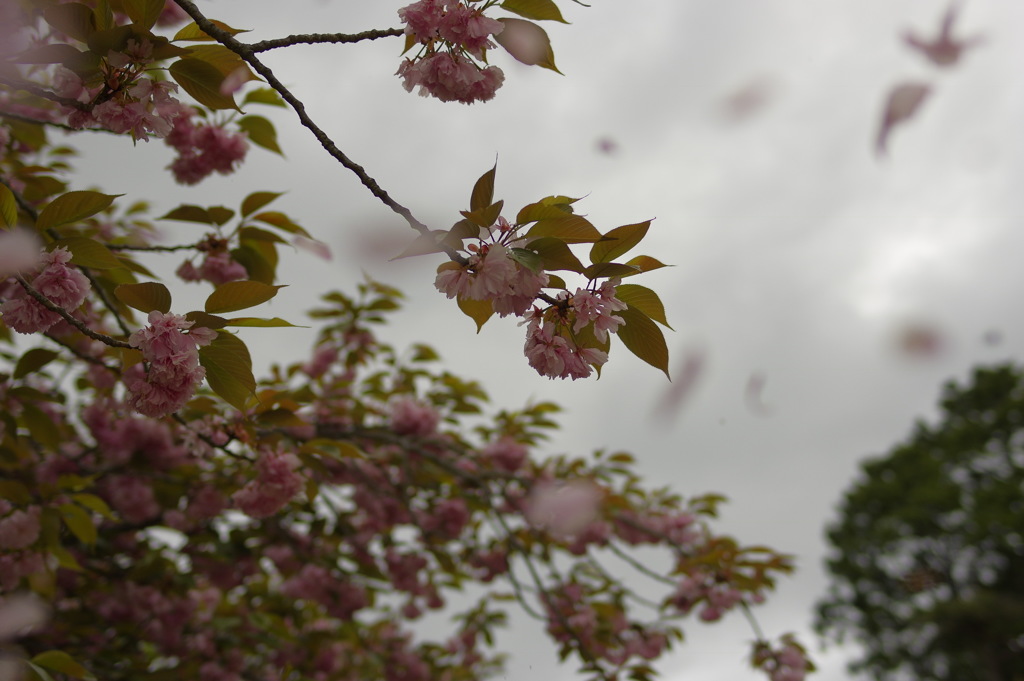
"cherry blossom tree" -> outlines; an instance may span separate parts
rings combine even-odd
[[[257,380],[246,344],[232,330],[293,326],[295,320],[236,315],[276,296],[280,244],[323,250],[312,233],[280,209],[281,193],[254,189],[236,209],[183,204],[155,219],[201,224],[208,232],[200,241],[157,244],[146,200],[84,188],[71,163],[80,135],[127,136],[140,143],[162,140],[177,153],[168,171],[183,186],[240,170],[252,145],[280,152],[272,121],[247,109],[288,107],[328,154],[417,233],[402,255],[441,259],[434,285],[480,326],[493,317],[517,317],[526,334],[524,360],[544,378],[588,379],[608,361],[612,338],[667,376],[666,313],[656,292],[629,279],[664,265],[649,255],[626,256],[644,240],[650,221],[601,230],[573,209],[579,199],[553,194],[508,214],[495,195],[496,167],[469,183],[469,204],[449,230],[430,230],[336,145],[259,54],[304,43],[345,43],[405,37],[396,86],[447,102],[478,103],[493,99],[506,77],[488,58],[499,47],[521,62],[558,71],[542,21],[565,21],[553,0],[421,0],[395,10],[402,27],[343,34],[296,35],[251,44],[188,0],[0,0],[0,411],[0,670],[26,678],[259,680],[474,679],[492,676],[502,668],[495,635],[514,606],[540,621],[564,660],[572,657],[586,679],[652,678],[652,662],[682,639],[681,619],[715,622],[730,611],[750,612],[792,567],[789,558],[763,546],[746,546],[714,529],[718,495],[688,498],[642,484],[627,452],[542,456],[558,406],[545,402],[496,411],[477,382],[449,372],[426,344],[399,351],[384,342],[381,326],[400,308],[401,293],[370,279],[347,293],[327,291],[309,316],[320,328],[308,359],[271,367]],[[758,632],[750,662],[776,681],[800,679],[814,667],[792,635],[772,642]],[[183,310],[146,262],[183,255],[174,276],[211,288],[202,310]],[[419,636],[412,625],[431,611],[447,611],[451,627],[436,639]],[[636,559],[638,546],[661,552],[661,562]]]

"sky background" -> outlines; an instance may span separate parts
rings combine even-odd
[[[688,494],[717,491],[729,496],[720,527],[748,543],[766,543],[796,556],[798,569],[756,614],[769,636],[795,630],[820,661],[820,681],[844,680],[846,650],[821,651],[810,627],[814,602],[826,591],[824,529],[864,457],[883,453],[932,413],[943,381],[965,377],[974,364],[1022,356],[1024,327],[1020,312],[1024,154],[1024,90],[1019,83],[1024,3],[990,0],[965,1],[956,32],[987,39],[952,69],[939,70],[901,42],[904,29],[934,36],[947,3],[936,0],[632,0],[595,0],[588,9],[565,0],[559,3],[571,25],[546,24],[562,75],[518,64],[499,49],[490,58],[506,72],[506,83],[492,102],[467,106],[406,94],[397,77],[401,38],[356,45],[301,46],[266,54],[265,59],[339,145],[401,203],[434,228],[448,228],[467,205],[473,182],[498,159],[496,195],[512,210],[552,193],[587,197],[576,206],[600,229],[656,218],[640,251],[675,265],[636,280],[660,293],[675,333],[667,334],[676,374],[688,357],[701,371],[682,405],[656,416],[669,388],[665,377],[615,344],[600,381],[552,382],[535,374],[522,355],[523,329],[495,318],[476,336],[472,322],[431,286],[439,256],[388,262],[414,234],[329,157],[288,112],[253,106],[249,111],[274,118],[288,162],[255,148],[237,175],[207,179],[197,190],[175,187],[164,169],[172,154],[159,142],[109,152],[110,139],[97,140],[77,166],[107,191],[153,198],[159,215],[181,202],[235,205],[252,190],[289,191],[275,205],[333,247],[335,260],[324,264],[305,254],[288,258],[280,281],[291,284],[264,311],[296,321],[322,291],[357,283],[363,272],[407,291],[408,305],[384,336],[398,346],[421,340],[438,347],[453,372],[482,381],[498,408],[551,399],[567,408],[548,453],[627,449],[637,454],[644,476]],[[351,32],[396,26],[399,2],[210,0],[199,7],[257,40],[307,32]],[[668,681],[761,678],[745,666],[750,627],[738,613],[713,626],[690,624],[686,643],[658,664]],[[536,627],[518,626],[503,645],[512,654],[507,679],[573,679]],[[905,81],[927,82],[934,90],[914,119],[892,133],[887,158],[875,155],[874,142],[888,90]],[[312,334],[293,329],[249,333],[257,364],[290,359]],[[164,222],[170,243],[198,238],[197,226]],[[936,340],[937,352],[906,352],[907,336]]]

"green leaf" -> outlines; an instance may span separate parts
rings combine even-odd
[[[32,503],[34,497],[26,485],[18,481],[0,479],[0,497],[10,502],[20,505],[26,505]]]
[[[148,30],[154,26],[164,8],[165,0],[122,0],[123,10],[136,25]]]
[[[98,513],[104,517],[111,520],[116,520],[116,517],[103,499],[93,494],[85,493],[76,493],[71,495],[72,500],[81,506]]]
[[[276,234],[268,230],[250,226],[241,228],[238,232],[240,240],[244,242],[260,241],[263,242],[288,244],[287,240]]]
[[[499,4],[503,9],[519,15],[527,19],[542,20],[552,20],[567,23],[562,16],[557,6],[552,0],[504,0]]]
[[[566,270],[580,273],[584,272],[584,266],[572,252],[563,240],[553,237],[543,237],[529,242],[526,248],[535,253],[541,258],[544,270]]]
[[[560,73],[555,64],[549,37],[543,28],[529,21],[512,18],[503,18],[499,19],[504,25],[504,29],[494,36],[495,40],[518,61],[528,65],[536,65]]]
[[[183,204],[157,219],[177,220],[217,226],[221,226],[234,216],[234,211],[222,206],[217,206],[206,209],[197,205]]]
[[[672,328],[667,322],[664,306],[658,295],[652,290],[644,286],[632,284],[621,284],[615,288],[615,296],[620,300],[628,304],[652,319],[671,329]]]
[[[107,195],[93,191],[71,191],[56,198],[40,211],[36,224],[37,230],[45,230],[80,221],[101,212],[111,205],[114,199],[122,195]]]
[[[543,271],[543,260],[539,255],[530,250],[522,248],[509,248],[509,257],[519,264],[536,273]]]
[[[91,52],[105,57],[110,52],[120,53],[126,50],[129,40],[137,37],[129,24],[120,26],[109,26],[97,31],[90,35],[87,44]]]
[[[0,184],[0,217],[6,227],[13,227],[17,225],[18,213],[17,203],[13,193],[5,184]]]
[[[533,225],[527,234],[528,238],[533,239],[544,237],[555,237],[567,243],[585,243],[598,241],[603,237],[600,233],[591,223],[581,216],[572,215],[568,216],[539,220]]]
[[[280,197],[283,193],[268,192],[265,191],[261,192],[255,192],[248,195],[242,202],[240,213],[242,217],[246,217]]]
[[[193,22],[178,30],[172,40],[175,41],[213,41],[216,40],[204,32]],[[248,31],[244,29],[236,29],[218,20],[211,20],[212,24],[233,36]]]
[[[57,507],[62,519],[65,524],[78,539],[85,544],[90,546],[95,544],[97,539],[97,531],[96,527],[87,511],[77,505],[68,503],[69,504],[62,504]]]
[[[611,230],[604,235],[605,239],[595,243],[591,250],[590,257],[592,263],[609,262],[631,250],[643,239],[649,228],[651,221],[649,220],[644,222],[630,225],[625,225]]]
[[[287,108],[287,105],[278,93],[271,88],[258,88],[247,92],[243,100],[243,105],[254,103]]]
[[[470,211],[476,211],[490,206],[493,202],[493,195],[496,172],[496,164],[479,178],[476,182],[472,191],[470,205]],[[490,226],[493,222],[482,226]]]
[[[115,297],[126,305],[147,314],[155,310],[166,314],[170,311],[172,300],[170,290],[164,285],[157,282],[142,282],[142,283],[118,285],[114,290]]]
[[[60,650],[50,650],[38,654],[31,658],[31,663],[45,669],[81,679],[88,679],[93,678],[90,672],[67,653]]]
[[[284,155],[277,142],[277,137],[276,130],[271,122],[264,117],[256,115],[247,115],[237,121],[238,127],[247,133],[250,140],[255,144],[269,150],[282,156]]]
[[[477,327],[478,334],[486,322],[494,313],[493,306],[490,300],[476,300],[466,299],[459,297],[457,300],[458,306],[463,313],[473,319]]]
[[[666,265],[652,257],[643,255],[641,256],[637,256],[629,260],[626,264],[638,268],[638,271],[633,274],[651,271],[659,268],[666,267]],[[621,276],[632,276],[627,274]]]
[[[49,447],[58,447],[61,443],[61,437],[53,420],[47,413],[34,404],[25,402],[22,406],[21,418],[33,439],[40,444]]]
[[[312,238],[308,232],[302,227],[294,222],[284,213],[273,211],[258,213],[252,219],[271,225],[287,233],[294,234],[298,234],[308,238]]]
[[[60,354],[54,351],[42,348],[35,348],[29,350],[19,358],[14,370],[13,379],[19,379],[37,371],[58,357]]]
[[[97,27],[92,9],[81,3],[75,2],[57,5],[50,5],[43,10],[43,19],[60,32],[76,40],[85,43]]]
[[[240,339],[226,332],[219,332],[217,338],[208,346],[199,349],[200,363],[206,370],[206,379],[211,389],[227,402],[241,411],[245,410],[250,399],[254,398],[256,383],[252,371],[252,361],[247,347]]]
[[[583,274],[590,280],[600,278],[621,277],[639,273],[639,269],[633,266],[619,263],[597,263],[585,268]]]
[[[305,327],[300,327],[278,317],[268,319],[264,318],[245,317],[233,318],[225,320],[225,326],[242,327],[254,327],[269,328],[284,327],[307,328]]]
[[[189,48],[189,58],[196,59],[208,63],[213,66],[225,77],[233,74],[239,69],[244,69],[247,75],[247,80],[259,80],[257,76],[253,73],[246,62],[235,52],[223,46],[219,45],[202,45]]]
[[[186,57],[172,63],[168,70],[172,78],[191,96],[200,103],[212,109],[238,109],[231,95],[222,94],[221,89],[225,76],[217,67],[208,62],[197,59]]]
[[[661,370],[669,377],[668,364],[668,350],[664,336],[660,328],[646,314],[629,305],[626,310],[618,311],[614,314],[624,320],[624,324],[618,328],[617,334],[624,344],[632,353],[645,362]]]
[[[94,239],[83,237],[74,237],[58,240],[47,249],[52,251],[56,247],[65,247],[72,255],[71,262],[78,266],[99,269],[114,269],[123,268],[124,264],[102,243]]]
[[[233,281],[220,285],[207,299],[204,307],[206,312],[215,314],[234,311],[253,307],[269,300],[274,297],[282,286],[273,286],[255,281]]]

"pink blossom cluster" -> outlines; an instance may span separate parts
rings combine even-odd
[[[623,323],[622,318],[611,315],[613,312],[625,310],[628,306],[615,296],[616,287],[622,282],[619,278],[604,281],[596,290],[577,289],[576,293],[571,296],[570,303],[575,313],[575,321],[573,325],[573,331],[577,333],[589,324],[593,324],[594,336],[601,342],[607,342],[608,332],[615,333]]]
[[[72,255],[66,248],[58,247],[41,257],[42,270],[30,279],[31,286],[51,302],[70,313],[76,310],[84,301],[90,289],[89,281],[83,273],[69,264]],[[46,331],[62,320],[60,315],[47,309],[19,286],[12,288],[13,293],[0,307],[4,322],[10,328],[19,333],[28,334]]]
[[[756,663],[767,671],[770,681],[803,681],[806,676],[813,668],[807,657],[806,652],[787,635],[783,637],[783,644],[778,648],[773,650],[767,642],[760,643],[754,657]]]
[[[39,238],[35,233],[25,229],[16,228],[10,231],[0,231],[0,279],[24,272],[35,270],[38,266],[42,256],[42,244]],[[0,139],[6,131],[6,128],[0,128]],[[4,145],[0,144],[0,149]]]
[[[65,106],[69,125],[74,128],[99,127],[121,134],[130,133],[134,139],[148,140],[150,136],[162,138],[170,134],[175,120],[189,109],[170,94],[177,91],[178,84],[138,77],[140,70],[135,66],[148,62],[153,48],[147,41],[139,45],[130,40],[130,54],[111,53],[108,57],[108,69],[113,72],[105,79],[103,86],[89,88],[74,71],[59,66],[54,74],[52,86],[57,95],[83,103],[84,107]]]
[[[554,537],[560,539],[572,538],[598,517],[603,494],[598,486],[587,480],[576,480],[563,483],[541,482],[534,487],[526,501],[525,517],[532,526],[544,529]]]
[[[208,281],[217,286],[229,282],[248,278],[248,272],[242,264],[234,260],[227,250],[209,251],[197,269],[190,260],[184,261],[176,271],[178,277],[187,282]]]
[[[301,463],[296,455],[280,449],[264,449],[256,463],[257,477],[249,482],[232,496],[235,505],[243,512],[253,518],[260,519],[274,515],[292,500],[304,488],[305,478],[300,471]]]
[[[40,519],[42,509],[38,506],[31,506],[26,509],[15,509],[0,520],[0,549],[13,550],[25,549],[35,543],[39,536],[41,529]]]
[[[402,396],[392,400],[390,404],[390,423],[393,430],[400,435],[409,435],[423,437],[435,434],[441,417],[434,407],[412,397]]]
[[[556,316],[555,321],[536,309],[526,315],[527,335],[524,349],[529,365],[542,375],[551,378],[570,378],[574,380],[589,377],[593,366],[601,367],[607,360],[607,353],[596,348],[579,346],[570,338],[564,335],[565,326]]]
[[[396,75],[403,77],[406,90],[411,92],[418,85],[422,96],[431,95],[443,101],[458,101],[468,104],[478,101],[489,101],[504,81],[504,73],[495,66],[480,67],[472,57],[483,62],[486,49],[495,47],[489,36],[500,34],[504,27],[501,22],[484,16],[481,10],[472,8],[460,0],[421,0],[398,10],[399,17],[406,23],[405,33],[427,47],[416,58],[403,61]]]
[[[670,598],[670,603],[684,613],[689,613],[699,602],[704,604],[699,614],[701,620],[707,622],[717,621],[728,611],[743,601],[743,593],[725,579],[718,577],[715,573],[703,571],[685,575],[680,581],[675,592]]]
[[[529,457],[527,447],[508,436],[504,436],[485,446],[481,451],[484,458],[493,462],[494,466],[500,470],[512,473],[520,469]]]
[[[435,280],[435,287],[449,298],[476,300],[490,300],[495,311],[502,317],[512,314],[518,316],[525,314],[542,288],[548,284],[548,276],[542,272],[536,273],[511,259],[508,248],[499,241],[470,246],[476,250],[468,257],[466,266],[451,262],[442,267]],[[503,237],[507,232],[507,222],[499,221],[499,230]]]
[[[214,172],[227,175],[234,171],[237,165],[244,160],[248,149],[248,142],[244,133],[232,133],[217,125],[207,124],[195,125],[191,110],[186,110],[183,115],[176,118],[172,129],[165,139],[165,143],[177,150],[178,156],[169,167],[179,183],[189,185],[196,184]]]
[[[124,379],[129,392],[128,405],[138,412],[151,417],[161,417],[179,410],[193,395],[205,376],[205,370],[199,363],[198,347],[207,345],[213,341],[217,332],[204,327],[192,328],[194,323],[179,315],[167,314],[154,310],[149,313],[149,325],[133,333],[129,338],[129,344],[140,349],[144,359],[149,365],[147,371],[138,364],[127,371]]]
[[[355,613],[369,605],[364,589],[348,581],[339,578],[320,565],[307,564],[302,567],[298,574],[291,577],[283,583],[280,590],[282,594],[291,598],[302,599],[316,602],[323,606],[330,615],[341,620],[350,620]]]
[[[414,60],[406,59],[401,64],[396,74],[403,78],[403,85],[409,93],[418,86],[420,96],[432,96],[445,102],[457,101],[466,104],[490,101],[504,82],[504,74],[501,69],[493,65],[481,68],[476,63],[462,55],[445,52],[434,52]]]

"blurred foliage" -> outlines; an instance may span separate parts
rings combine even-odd
[[[942,395],[940,419],[933,426],[919,421],[910,437],[883,456],[865,461],[859,481],[844,495],[839,518],[827,531],[833,553],[827,563],[832,579],[829,595],[818,604],[817,629],[840,641],[850,632],[864,647],[864,656],[851,664],[851,671],[866,672],[878,680],[913,679],[972,681],[1019,681],[1024,678],[1024,399],[1024,375],[1019,367],[1006,364],[975,369],[970,385],[946,384]]]

